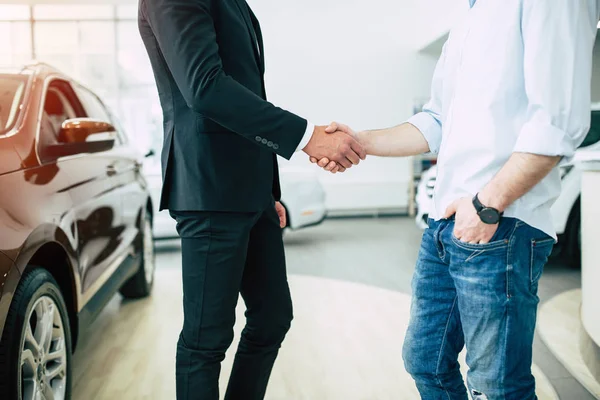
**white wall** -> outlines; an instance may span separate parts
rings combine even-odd
[[[436,61],[432,56],[417,53],[420,43],[437,34],[437,21],[442,20],[450,8],[441,0],[248,0],[261,22],[265,39],[267,67],[267,90],[271,101],[309,119],[316,124],[326,124],[335,119],[358,129],[388,127],[402,122],[412,114],[414,101],[428,97],[430,81]],[[344,174],[331,175],[321,171],[320,177],[327,190],[329,208],[334,211],[403,211],[407,209],[409,184],[411,177],[410,159],[370,159]],[[137,0],[2,0],[13,3],[90,4],[101,3],[136,4]],[[316,169],[303,153],[295,156],[291,164]],[[427,10],[425,3],[438,6]]]
[[[468,0],[419,0],[414,16],[415,21],[419,21],[415,26],[415,37],[413,43],[414,47],[418,49],[422,49],[441,37],[445,36],[455,24],[459,22],[469,8],[469,4]]]
[[[265,39],[267,67],[267,91],[271,101],[309,119],[316,124],[327,124],[333,120],[344,122],[357,129],[388,127],[402,122],[412,114],[414,100],[428,97],[431,77],[436,60],[427,55],[419,55],[414,49],[414,39],[410,27],[416,7],[412,0],[372,0],[368,2],[336,0],[308,0],[301,2],[274,0],[249,0],[251,5],[261,22]],[[329,208],[334,211],[407,210],[411,160],[371,158],[343,174],[332,175],[322,172],[320,177],[327,191]],[[299,153],[292,159],[291,164],[314,168],[304,153]]]

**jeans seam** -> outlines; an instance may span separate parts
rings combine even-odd
[[[459,247],[467,251],[481,251],[494,250],[506,247],[507,245],[506,240],[499,241],[491,243],[484,245],[471,245],[468,243],[463,243],[452,234],[452,241]]]
[[[504,339],[501,364],[500,382],[500,386],[503,392],[501,400],[506,400],[506,390],[504,381],[506,376],[506,362],[508,347],[508,341],[510,325],[511,313],[511,302],[507,302],[506,315],[506,320],[504,332]]]
[[[532,239],[530,245],[530,259],[529,268],[530,278],[529,287],[531,290],[531,287],[533,283],[533,271],[534,255],[535,241],[536,240]]]
[[[475,251],[464,261],[467,262],[482,254],[483,254],[487,251],[485,250],[478,250],[480,251]]]
[[[543,273],[543,269],[538,275],[534,277],[535,253],[540,247],[539,245],[547,243],[552,241],[553,243],[555,242],[553,238],[549,239],[545,239],[541,241],[534,239],[531,240],[530,253],[530,262],[529,266],[530,278],[529,286],[530,292],[534,286],[534,282],[540,279]]]
[[[448,318],[442,339],[442,342],[440,347],[440,351],[438,357],[438,361],[436,367],[436,372],[435,374],[439,384],[446,394],[448,400],[451,400],[450,394],[447,390],[443,385],[439,377],[439,369],[443,352],[443,349],[445,345],[448,329],[457,301],[458,296],[455,296]]]
[[[517,221],[508,239],[507,259],[506,261],[507,265],[506,272],[506,295],[509,300],[511,297],[511,277],[513,268],[512,261],[512,256],[515,239],[515,233],[516,229],[520,226]]]

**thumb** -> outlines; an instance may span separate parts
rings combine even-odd
[[[457,202],[453,202],[446,210],[445,215],[444,213],[443,219],[447,219],[451,217],[456,214],[457,208]]]
[[[324,130],[328,133],[335,133],[338,129],[338,124],[337,122],[333,122]]]

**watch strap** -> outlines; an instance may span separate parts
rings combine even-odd
[[[492,207],[488,207],[482,204],[478,197],[478,194],[476,194],[473,199],[473,204],[478,214],[483,210],[487,208],[487,209],[491,209],[496,211],[501,218],[504,214],[504,212],[500,212],[500,211]]]

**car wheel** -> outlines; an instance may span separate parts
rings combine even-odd
[[[68,312],[58,284],[46,269],[37,268],[24,275],[14,295],[8,312],[3,335],[0,344],[0,393],[8,393],[7,399],[26,400],[42,399],[69,400],[71,396],[71,336]]]
[[[567,247],[566,255],[568,259],[567,261],[569,265],[574,268],[581,268],[581,211],[580,200],[577,200],[570,215],[568,225],[566,245]]]
[[[155,253],[154,240],[152,232],[152,220],[150,214],[147,212],[143,222],[142,231],[142,247],[140,269],[121,287],[120,292],[124,297],[133,299],[142,298],[149,296],[152,290],[156,265],[155,258]]]

